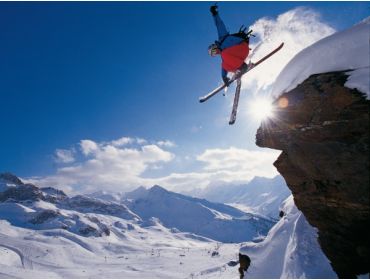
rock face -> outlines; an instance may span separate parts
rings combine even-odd
[[[274,117],[263,122],[256,135],[256,142],[258,146],[282,150],[281,154],[274,164],[285,179],[294,196],[295,204],[303,212],[310,224],[319,229],[319,241],[324,252],[330,260],[334,269],[340,278],[356,278],[356,275],[369,273],[369,128],[369,102],[361,92],[343,87],[348,76],[343,72],[330,72],[311,76],[294,89],[282,95],[275,102],[276,109]]]

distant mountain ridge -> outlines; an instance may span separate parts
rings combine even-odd
[[[180,231],[192,233],[223,242],[239,242],[251,240],[260,236],[264,236],[272,226],[274,222],[257,215],[250,214],[224,204],[210,202],[204,199],[195,198],[168,191],[159,186],[154,186],[148,190],[142,187],[126,194],[112,194],[105,192],[97,192],[90,195],[79,195],[69,198],[64,192],[52,187],[39,188],[32,184],[25,184],[15,176],[10,174],[0,175],[1,188],[0,195],[0,218],[9,219],[12,213],[24,218],[17,220],[16,225],[28,228],[61,228],[78,234],[99,236],[108,233],[110,226],[101,222],[98,215],[107,215],[120,218],[144,226],[151,225],[154,217],[167,228],[175,228]]]
[[[201,197],[214,202],[233,204],[240,204],[247,207],[252,211],[271,218],[278,219],[280,205],[291,193],[285,182],[284,178],[279,175],[271,179],[263,177],[254,177],[249,183],[237,185],[229,184],[221,184],[217,186],[211,186],[205,189],[197,190],[193,192],[197,197]]]

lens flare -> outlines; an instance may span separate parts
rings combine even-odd
[[[249,106],[250,113],[252,114],[253,118],[257,119],[255,120],[261,121],[266,118],[274,116],[273,115],[273,111],[272,100],[271,100],[267,98],[258,98],[251,102]]]

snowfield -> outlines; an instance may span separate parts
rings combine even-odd
[[[293,89],[313,74],[337,71],[343,71],[348,70],[349,78],[345,85],[350,88],[356,88],[360,91],[367,94],[368,99],[370,99],[369,79],[370,75],[369,65],[370,61],[369,52],[370,20],[370,16],[358,24],[344,31],[333,34],[304,49],[293,58],[284,68],[277,78],[273,86],[272,95],[275,99],[283,93]]]
[[[106,278],[218,278],[238,278],[238,273],[235,267],[230,267],[226,264],[231,260],[236,261],[239,244],[223,244],[188,233],[174,232],[155,222],[150,226],[146,228],[130,224],[123,220],[118,221],[121,229],[114,228],[109,236],[97,237],[85,237],[59,229],[47,230],[33,230],[12,226],[8,221],[0,220],[0,277],[5,278]],[[214,251],[217,255],[211,256]]]

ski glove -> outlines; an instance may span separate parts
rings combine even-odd
[[[229,86],[230,82],[230,79],[227,77],[222,77],[223,81],[226,86]]]
[[[210,11],[213,16],[216,16],[218,14],[218,10],[216,9],[218,9],[217,5],[214,5],[210,7]]]

